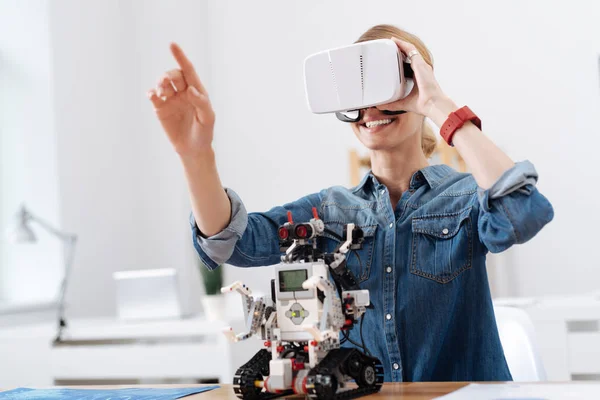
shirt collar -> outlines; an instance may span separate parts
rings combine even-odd
[[[451,167],[442,164],[440,165],[431,165],[419,170],[412,175],[409,185],[411,189],[416,189],[423,185],[425,182],[428,183],[431,189],[435,189],[448,175],[454,171]],[[354,191],[365,190],[370,187],[373,190],[378,190],[382,185],[373,174],[371,169],[363,178],[359,185],[354,188]]]
[[[442,181],[452,173],[455,172],[450,166],[443,164],[438,165],[432,165],[424,168],[418,171],[413,175],[413,179],[419,173],[424,176],[430,187],[434,189],[439,186]]]

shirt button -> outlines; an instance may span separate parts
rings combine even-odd
[[[443,236],[444,235],[447,235],[449,232],[450,231],[446,228],[445,227],[442,231]]]
[[[392,268],[388,266],[386,269],[386,271],[387,273],[391,273],[392,269]]]
[[[386,314],[386,318],[387,320],[391,320],[392,316],[391,314]]]
[[[397,363],[393,363],[393,368],[394,370],[398,370],[399,368],[399,364]]]
[[[385,190],[381,190],[380,193],[382,195],[386,194],[385,193]]]
[[[390,229],[393,228],[393,223],[390,223],[389,226]]]

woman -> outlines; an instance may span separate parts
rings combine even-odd
[[[366,313],[363,331],[366,346],[384,365],[386,381],[468,381],[511,380],[497,330],[485,266],[485,257],[488,250],[495,253],[531,239],[554,216],[551,204],[536,190],[537,173],[530,162],[515,163],[482,133],[471,114],[461,128],[449,126],[448,117],[460,108],[442,91],[433,75],[431,54],[418,38],[393,26],[379,25],[368,30],[358,41],[392,38],[402,52],[410,58],[415,77],[416,86],[408,97],[393,103],[361,110],[359,120],[350,124],[356,136],[369,149],[372,169],[356,188],[332,187],[264,213],[246,213],[242,202],[233,190],[222,188],[211,145],[215,118],[207,93],[189,61],[177,45],[170,47],[181,69],[167,72],[149,96],[164,129],[183,163],[191,195],[194,244],[203,262],[211,269],[225,262],[239,266],[261,266],[279,263],[280,256],[275,223],[284,224],[288,209],[297,221],[310,220],[312,207],[316,207],[328,228],[341,234],[342,224],[354,222],[363,229],[366,239],[358,257],[350,254],[348,264],[363,288],[369,290],[374,308]],[[425,125],[424,117],[430,118],[459,152],[472,174],[458,173],[444,165],[427,165],[436,141]],[[328,252],[338,244],[331,236],[320,243]],[[350,337],[359,343],[359,329],[353,329]]]

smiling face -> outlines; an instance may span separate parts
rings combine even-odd
[[[424,117],[411,112],[400,115],[385,115],[374,107],[363,111],[362,119],[352,125],[353,131],[362,143],[371,150],[388,150],[401,148],[410,149],[421,147],[426,158],[432,154],[436,146],[436,137],[424,122]],[[395,37],[413,44],[427,63],[433,67],[433,57],[423,42],[416,36],[395,26],[383,24],[374,26],[362,34],[355,43],[359,43],[371,40],[384,39]],[[364,124],[369,121],[384,121],[381,125],[369,128]]]
[[[423,117],[411,112],[398,115],[387,115],[374,107],[361,111],[362,116],[360,120],[351,124],[354,132],[358,139],[370,150],[393,150],[403,145],[408,140],[417,140],[420,144],[420,138],[423,121]]]

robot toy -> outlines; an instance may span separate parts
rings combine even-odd
[[[234,342],[245,340],[253,336],[260,336],[266,346],[237,370],[233,379],[234,391],[238,398],[247,400],[268,399],[300,393],[314,399],[352,399],[380,391],[384,376],[383,367],[379,360],[369,355],[365,346],[351,341],[348,333],[370,306],[369,291],[360,289],[353,274],[346,266],[346,253],[362,248],[363,232],[353,224],[344,225],[345,239],[327,229],[313,207],[313,217],[308,223],[293,223],[292,215],[288,211],[288,222],[278,228],[279,243],[282,254],[281,263],[275,266],[276,278],[271,281],[271,298],[253,296],[251,290],[240,281],[221,289],[223,293],[235,291],[241,293],[248,332],[235,334],[231,328],[226,328],[224,332]],[[317,247],[317,239],[325,232],[338,237],[341,242],[332,253],[324,253]],[[348,339],[359,348],[344,348],[339,345]]]

